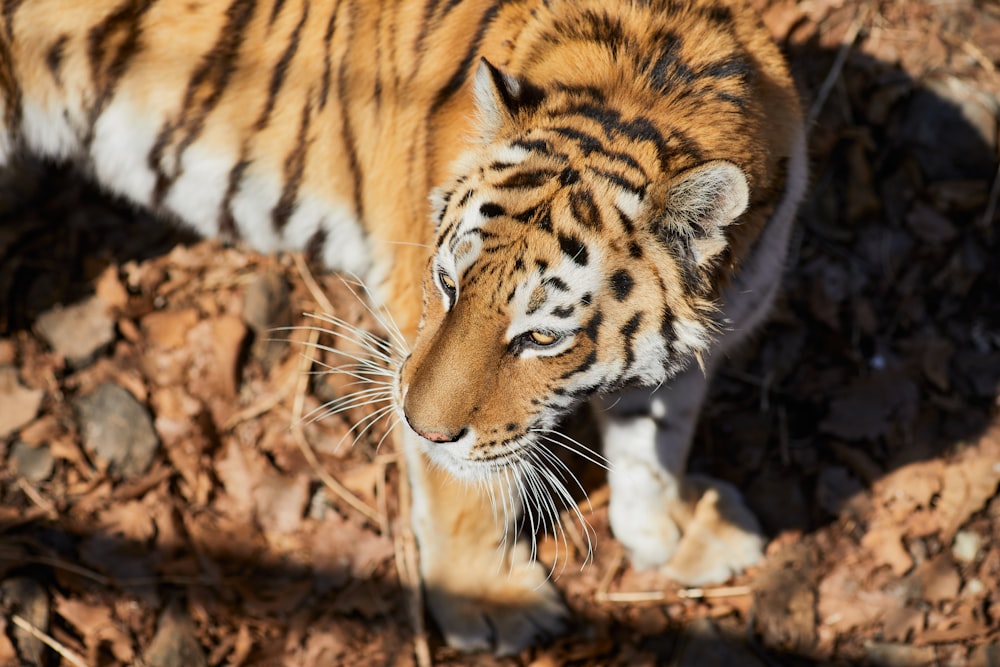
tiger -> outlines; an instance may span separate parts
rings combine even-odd
[[[763,320],[779,288],[793,222],[807,182],[805,132],[798,94],[782,54],[747,0],[15,0],[2,0],[0,35],[0,161],[9,166],[22,153],[77,166],[107,191],[204,235],[232,239],[260,252],[301,251],[330,269],[361,277],[373,304],[387,313],[394,335],[375,346],[391,369],[379,397],[391,410],[408,467],[423,590],[429,611],[448,645],[510,654],[567,630],[568,607],[526,540],[511,537],[523,521],[555,516],[534,491],[558,481],[554,450],[577,447],[559,431],[562,420],[585,402],[595,408],[608,469],[610,527],[637,568],[657,568],[685,585],[721,582],[760,560],[766,540],[736,487],[684,472],[699,411],[717,362]]]

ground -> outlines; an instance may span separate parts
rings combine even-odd
[[[583,529],[573,529],[559,549],[558,584],[577,617],[571,636],[515,657],[465,656],[449,650],[415,610],[412,544],[399,494],[400,461],[378,423],[351,448],[348,430],[370,407],[313,420],[320,405],[347,390],[348,380],[316,371],[336,363],[307,328],[275,332],[274,327],[322,324],[300,314],[329,312],[370,327],[372,319],[340,278],[312,271],[296,256],[262,257],[212,242],[181,239],[159,221],[102,196],[70,172],[24,164],[0,178],[0,664],[197,666],[330,665],[807,665],[1000,665],[1000,310],[998,126],[1000,102],[1000,6],[988,0],[757,0],[766,22],[792,60],[809,111],[812,176],[781,298],[770,324],[721,370],[702,421],[691,468],[729,480],[743,490],[771,538],[765,562],[721,588],[687,589],[629,568],[607,527],[606,487],[592,474],[590,505],[582,504],[594,541],[594,561],[584,566]],[[553,558],[558,542],[547,538],[541,556]]]

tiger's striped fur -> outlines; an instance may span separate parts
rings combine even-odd
[[[303,249],[332,267],[364,275],[409,342],[410,352],[401,358],[391,400],[410,427],[404,437],[414,485],[414,520],[431,608],[448,641],[461,647],[512,651],[561,626],[563,608],[543,569],[528,560],[524,546],[506,540],[516,508],[504,505],[502,517],[485,500],[541,458],[559,419],[583,399],[612,395],[604,414],[606,446],[613,463],[611,524],[639,564],[662,566],[688,582],[723,578],[759,556],[760,538],[734,490],[702,480],[686,483],[683,469],[707,374],[717,357],[762,318],[776,290],[792,217],[805,180],[803,133],[797,98],[782,57],[743,0],[90,0],[2,0],[0,34],[0,160],[22,150],[81,165],[108,189],[207,234],[239,238],[258,250]],[[480,488],[446,483],[449,475],[479,480]],[[714,534],[724,548],[701,553]]]

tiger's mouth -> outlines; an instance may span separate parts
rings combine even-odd
[[[467,481],[485,481],[519,468],[526,460],[526,453],[533,443],[525,435],[493,444],[484,449],[480,443],[474,430],[470,428],[467,433],[456,441],[443,443],[430,441],[417,435],[420,441],[421,447],[431,463],[445,470],[455,477]]]

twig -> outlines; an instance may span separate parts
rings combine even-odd
[[[601,580],[595,595],[595,599],[600,602],[611,601],[612,594],[608,592],[612,581],[620,568],[624,560],[624,550],[622,546],[616,543],[616,550],[610,565]]]
[[[739,586],[730,586],[711,588],[688,588],[677,591],[677,597],[684,599],[715,599],[722,598],[743,597],[752,594],[753,590],[750,586],[744,585]]]
[[[399,469],[399,522],[402,527],[395,537],[394,543],[397,567],[402,584],[408,593],[409,604],[407,609],[414,636],[414,654],[418,667],[432,667],[432,663],[423,613],[424,607],[419,569],[419,556],[415,538],[411,526],[410,490],[406,457],[401,455],[398,459]]]
[[[577,516],[574,512],[567,510],[560,514],[560,524],[563,530],[576,550],[581,560],[586,563],[592,553],[588,548],[576,524],[575,520]]]
[[[321,465],[306,438],[302,426],[302,417],[304,410],[304,398],[309,377],[307,371],[312,364],[319,333],[316,329],[310,331],[310,338],[302,357],[292,410],[291,429],[293,436],[302,453],[321,481],[338,497],[369,520],[377,528],[385,525],[385,519],[372,509],[336,479],[327,473]]]
[[[335,310],[332,304],[323,291],[314,277],[311,271],[300,253],[293,253],[292,258],[297,270],[311,295],[324,313],[333,314]]]
[[[39,491],[29,482],[25,479],[20,477],[17,480],[17,485],[27,496],[33,502],[47,514],[50,519],[58,517],[58,511],[51,501],[43,497]]]
[[[704,600],[724,598],[743,597],[752,594],[752,588],[748,586],[731,586],[708,589],[702,588],[693,588],[681,589],[673,593],[658,590],[650,591],[631,591],[609,592],[600,597],[601,601],[630,604],[654,602],[663,602],[674,599]]]
[[[835,59],[812,104],[807,115],[806,122],[807,131],[811,130],[819,116],[843,69],[850,51],[862,28],[868,20],[871,6],[867,5],[863,8],[859,9],[846,34],[836,55]]]
[[[269,411],[282,402],[291,389],[296,386],[297,376],[293,375],[275,392],[265,397],[230,417],[222,427],[223,431],[228,432],[245,421],[251,420]]]
[[[113,581],[109,578],[94,571],[75,564],[58,559],[42,556],[27,556],[21,553],[15,555],[6,553],[0,550],[0,561],[6,560],[15,561],[23,564],[30,563],[44,565],[82,576],[104,586],[111,586]]]
[[[74,652],[60,643],[55,639],[35,626],[24,618],[17,614],[13,614],[11,618],[12,622],[18,627],[30,634],[34,638],[39,640],[58,654],[68,662],[77,667],[88,667],[87,663],[79,656]]]

